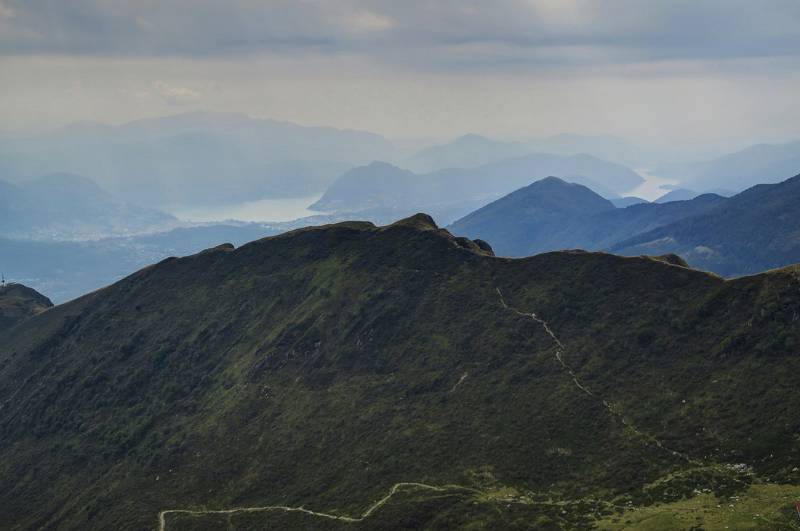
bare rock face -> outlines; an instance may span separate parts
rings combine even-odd
[[[681,257],[673,253],[666,254],[657,256],[652,256],[653,259],[667,263],[673,265],[684,267],[690,267],[688,263]]]
[[[472,241],[484,252],[494,257],[494,253],[493,249],[489,243],[481,239],[476,239]]]

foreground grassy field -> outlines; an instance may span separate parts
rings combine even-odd
[[[704,493],[674,502],[634,508],[609,515],[609,506],[588,499],[569,503],[535,500],[511,490],[493,492],[487,495],[456,488],[433,492],[422,489],[406,489],[366,518],[345,521],[295,512],[271,511],[239,512],[232,514],[172,514],[162,529],[189,531],[208,529],[278,529],[282,528],[363,531],[391,528],[428,529],[450,528],[484,530],[500,527],[504,529],[574,529],[573,525],[582,519],[578,528],[620,531],[679,530],[785,530],[800,529],[800,520],[793,506],[800,497],[800,487],[788,485],[756,484],[737,495],[721,498],[712,493]]]
[[[669,530],[702,529],[707,531],[728,529],[732,530],[743,529],[782,530],[800,529],[800,519],[794,507],[795,502],[800,500],[800,487],[791,485],[761,484],[754,484],[744,492],[726,499],[719,498],[709,493],[700,494],[691,498],[668,503],[639,508],[606,518],[598,522],[600,529],[617,531],[628,530]]]

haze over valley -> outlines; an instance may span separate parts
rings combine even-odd
[[[679,204],[707,193],[725,198],[757,183],[753,168],[762,164],[765,183],[781,181],[780,171],[792,171],[788,156],[740,162],[743,173],[720,171],[717,180],[695,181],[664,177],[600,157],[624,154],[621,145],[634,150],[631,143],[610,137],[563,135],[531,143],[494,140],[472,134],[424,147],[398,160],[391,154],[403,152],[390,141],[372,133],[295,126],[222,114],[192,112],[163,119],[147,120],[120,126],[76,126],[91,150],[75,150],[76,136],[71,127],[32,139],[14,140],[3,147],[26,145],[22,154],[7,155],[0,208],[0,256],[4,273],[11,279],[47,293],[60,303],[111,283],[150,263],[172,256],[190,254],[221,243],[221,234],[236,245],[293,228],[356,218],[386,224],[421,211],[430,213],[438,223],[464,233],[459,220],[520,189],[552,176],[584,186],[624,211],[615,216],[627,217],[628,207],[646,203],[675,204],[665,211],[681,212],[673,217],[658,215],[658,223],[646,222],[635,213],[660,210],[642,205],[630,210],[633,220],[622,234],[628,238],[699,212]],[[188,139],[201,135],[237,136],[243,123],[259,132],[274,127],[292,130],[294,137],[281,139],[280,157],[291,152],[294,159],[270,162],[278,183],[270,186],[268,174],[241,171],[238,155],[209,152],[208,143],[176,142],[174,134]],[[503,242],[516,223],[496,221],[503,237],[479,230],[472,234],[484,238],[502,254],[519,255],[575,247],[610,251],[621,238],[600,235],[593,225],[590,237],[575,233],[573,208],[585,215],[578,196],[552,208],[560,233],[545,245],[533,243],[507,248]],[[689,264],[729,276],[761,271],[762,265],[732,266],[682,247]],[[334,158],[328,142],[339,137],[369,139],[343,161],[341,152],[322,178],[318,157]],[[793,250],[780,259],[765,261],[772,266],[792,263]],[[130,175],[149,175],[146,166],[158,167],[158,175],[140,181]],[[747,150],[722,157],[721,161],[746,159]],[[708,169],[725,164],[711,161],[694,165]],[[771,148],[781,153],[791,152],[791,145]],[[713,248],[710,242],[699,242],[691,248]],[[641,246],[622,251],[621,246],[616,252],[645,252]],[[535,151],[547,145],[560,154]],[[226,142],[258,143],[250,138]],[[776,159],[786,166],[775,171]],[[681,248],[659,245],[662,251]],[[44,139],[45,147],[32,148]],[[526,228],[526,240],[534,238]],[[68,172],[81,171],[92,177]],[[39,175],[35,171],[58,172]],[[142,145],[150,146],[144,155]]]

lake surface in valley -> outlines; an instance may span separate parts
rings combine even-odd
[[[296,198],[274,199],[265,199],[230,205],[191,207],[176,205],[165,210],[183,221],[200,223],[233,220],[245,222],[281,222],[290,221],[304,217],[323,214],[325,213],[311,210],[307,207],[319,200],[322,194]],[[662,178],[645,169],[635,170],[646,180],[633,189],[622,195],[627,196],[633,196],[652,201],[669,192],[679,181],[672,179]]]
[[[663,178],[653,174],[648,169],[636,169],[635,171],[645,179],[645,181],[633,189],[621,195],[626,196],[633,196],[652,201],[664,195],[673,189],[678,183],[678,180]]]
[[[230,205],[199,207],[187,207],[179,205],[166,209],[170,214],[184,221],[197,222],[213,222],[231,220],[247,222],[276,222],[289,221],[308,216],[323,214],[325,213],[309,210],[308,206],[319,200],[322,194],[298,198],[276,199],[265,199]]]

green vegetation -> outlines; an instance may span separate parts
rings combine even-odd
[[[800,499],[800,487],[792,485],[761,484],[752,486],[740,494],[727,497],[719,497],[709,493],[701,493],[669,503],[638,508],[608,517],[596,523],[600,529],[615,530],[669,530],[702,529],[709,531],[728,529],[746,529],[783,530],[800,529],[800,520],[794,506],[794,502]]]
[[[549,253],[519,260],[497,258],[468,240],[454,238],[421,215],[386,228],[353,222],[296,231],[232,249],[227,247],[151,266],[105,289],[38,315],[10,329],[0,346],[0,528],[155,529],[162,509],[204,510],[281,505],[352,517],[359,516],[400,482],[459,486],[445,492],[405,489],[361,522],[347,523],[296,513],[270,512],[196,516],[173,514],[166,529],[351,528],[574,529],[639,521],[638,516],[716,499],[764,500],[764,514],[777,522],[800,484],[800,396],[797,392],[800,292],[796,267],[731,281],[659,260],[580,252]]]
[[[0,333],[6,329],[53,306],[52,302],[46,297],[32,289],[20,284],[3,284],[0,288]]]

